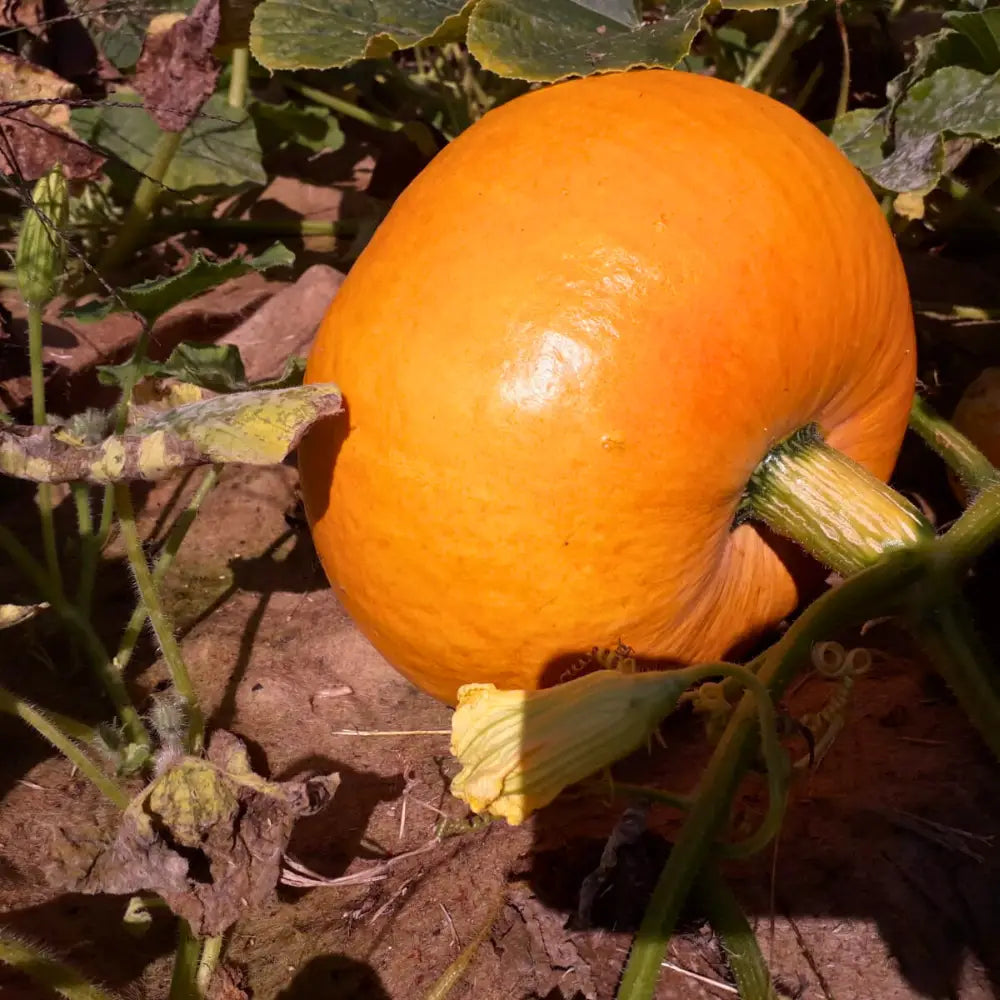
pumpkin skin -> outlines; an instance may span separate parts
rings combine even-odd
[[[317,550],[336,595],[367,637],[395,668],[435,697],[454,704],[458,685],[477,681],[527,690],[557,682],[568,664],[597,646],[629,645],[640,656],[676,664],[717,658],[793,611],[799,597],[796,576],[763,531],[732,523],[748,478],[772,446],[807,423],[817,422],[828,441],[884,480],[891,474],[904,432],[915,379],[915,341],[907,284],[893,238],[862,178],[830,140],[788,107],[735,85],[679,71],[653,70],[584,78],[532,92],[488,113],[440,153],[399,198],[337,292],[311,351],[305,380],[339,384],[347,412],[312,429],[299,449],[303,496]]]

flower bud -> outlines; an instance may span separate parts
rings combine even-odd
[[[32,195],[33,204],[26,212],[17,245],[15,260],[15,271],[21,295],[26,303],[36,306],[44,306],[54,297],[65,261],[65,244],[61,231],[67,220],[69,199],[67,182],[60,166],[56,166],[36,182]]]

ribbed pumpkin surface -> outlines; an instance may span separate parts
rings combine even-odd
[[[714,658],[794,609],[798,592],[788,568],[755,527],[730,528],[747,478],[774,442],[816,420],[830,441],[884,479],[891,472],[905,427],[915,376],[914,334],[906,282],[892,236],[863,180],[834,145],[809,123],[781,104],[734,85],[682,72],[642,71],[568,82],[528,94],[492,111],[439,154],[399,198],[331,304],[308,362],[307,381],[339,383],[348,413],[311,431],[299,452],[304,497],[317,549],[338,597],[374,645],[410,680],[449,702],[462,682],[491,681],[502,687],[532,687],[556,681],[569,663],[596,645],[628,644],[641,655],[685,662]]]

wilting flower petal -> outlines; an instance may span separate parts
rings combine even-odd
[[[675,707],[682,692],[692,683],[692,676],[684,671],[627,674],[614,670],[599,670],[564,684],[540,691],[503,691],[490,684],[468,684],[458,690],[458,705],[452,720],[451,752],[464,767],[452,781],[451,792],[478,813],[488,812],[516,825],[556,798],[567,786],[582,780],[635,750],[646,741],[660,721]]]

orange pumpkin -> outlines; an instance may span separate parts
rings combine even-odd
[[[681,72],[652,70],[585,78],[532,92],[492,111],[443,150],[401,195],[348,276],[322,324],[308,363],[307,382],[336,382],[344,393],[346,413],[311,430],[299,452],[304,500],[319,556],[339,599],[374,645],[402,673],[434,696],[453,703],[458,685],[477,681],[528,689],[558,681],[566,665],[596,646],[630,645],[640,656],[685,663],[718,657],[789,613],[799,599],[794,574],[762,531],[732,523],[750,474],[775,443],[809,422],[818,422],[827,440],[884,479],[891,473],[904,431],[915,379],[915,343],[906,282],[894,241],[866,184],[834,144],[792,109],[727,82]]]
[[[992,367],[984,370],[967,386],[952,415],[951,423],[977,446],[994,466],[1000,465],[1000,368]],[[953,473],[948,473],[952,489],[961,503],[966,504],[969,500],[967,492]]]

